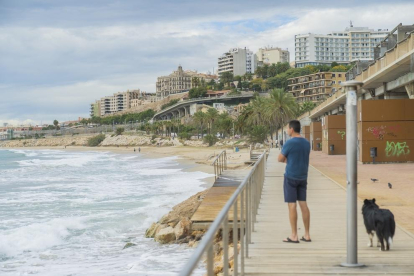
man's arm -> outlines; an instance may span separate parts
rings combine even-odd
[[[281,152],[278,157],[278,162],[285,163],[287,162],[287,159]]]

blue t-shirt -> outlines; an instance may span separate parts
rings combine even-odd
[[[287,178],[298,180],[306,180],[308,175],[309,160],[310,148],[310,143],[304,138],[299,137],[295,137],[285,142],[285,143],[281,152],[287,159],[287,164],[285,174]]]

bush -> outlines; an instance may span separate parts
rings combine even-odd
[[[101,134],[97,135],[88,139],[87,145],[91,147],[93,147],[97,146],[105,139],[105,135],[104,134]]]
[[[216,136],[209,134],[205,136],[203,140],[204,140],[204,143],[208,143],[209,146],[213,146],[218,140]]]
[[[191,134],[187,132],[180,132],[178,135],[180,139],[189,140],[190,140],[191,136]]]
[[[155,140],[153,139],[157,138],[157,135],[154,134],[154,136],[153,134],[151,140]]]
[[[122,127],[118,127],[116,130],[116,135],[122,135],[122,133],[123,133],[125,129]]]

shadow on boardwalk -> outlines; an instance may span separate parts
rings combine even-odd
[[[366,275],[378,275],[382,274],[399,275],[414,275],[414,237],[401,228],[397,227],[393,246],[390,252],[380,252],[377,247],[367,248],[368,240],[360,211],[358,219],[358,250],[359,262],[365,264],[365,268],[343,268],[338,265],[346,260],[346,192],[334,182],[313,168],[309,169],[308,190],[308,202],[311,213],[311,243],[288,244],[281,241],[290,234],[287,208],[283,198],[283,182],[284,164],[277,163],[278,150],[272,149],[268,159],[265,183],[254,232],[251,237],[253,243],[250,247],[250,258],[245,260],[245,275],[300,275],[304,274],[321,275],[349,275],[353,274]],[[304,231],[300,211],[298,207],[298,217],[299,237],[303,235]],[[362,205],[359,201],[359,211]]]

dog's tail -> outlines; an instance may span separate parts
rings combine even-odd
[[[392,242],[393,244],[393,239],[395,232],[396,225],[395,222],[393,215],[391,213],[391,216],[388,221],[389,222],[384,225],[384,237],[386,240],[390,248],[391,248]]]
[[[390,248],[391,248],[393,240],[394,239],[390,236],[389,238],[388,236],[388,244]]]

